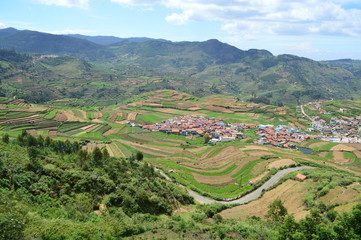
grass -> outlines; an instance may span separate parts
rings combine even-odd
[[[45,119],[53,119],[56,115],[58,112],[58,110],[54,109],[53,110],[49,112],[45,115],[44,116]]]
[[[350,152],[344,152],[344,158],[347,159],[352,159],[352,160],[356,159],[356,157],[354,153]]]
[[[312,149],[315,151],[330,151],[331,148],[339,144],[335,143],[328,143],[326,144],[321,146],[317,146]]]

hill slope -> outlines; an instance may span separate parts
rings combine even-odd
[[[12,28],[9,28],[0,30],[0,48],[13,49],[20,52],[48,54],[68,54],[92,60],[97,60],[97,58],[108,58],[114,56],[105,47],[86,40],[61,35],[57,35],[27,30],[20,31]]]
[[[215,94],[232,95],[243,100],[276,105],[293,104],[322,99],[345,99],[358,98],[361,87],[360,65],[358,61],[348,62],[319,62],[291,55],[274,56],[266,50],[251,49],[246,51],[237,48],[214,39],[203,42],[172,42],[163,40],[135,39],[130,39],[105,46],[89,41],[112,42],[120,39],[109,37],[103,38],[80,36],[91,41],[62,35],[55,35],[30,31],[19,31],[15,29],[10,28],[0,30],[0,48],[12,48],[20,52],[31,53],[66,55],[72,55],[94,62],[93,68],[88,68],[86,76],[72,73],[84,71],[83,67],[76,64],[71,67],[73,69],[67,76],[67,83],[76,85],[79,91],[84,92],[78,96],[107,99],[121,98],[125,99],[132,95],[159,89],[173,89],[189,93],[199,97]],[[63,69],[46,66],[42,63],[37,65],[57,75],[66,75],[66,70],[73,63],[74,59],[65,64]],[[20,69],[25,75],[29,75],[28,79],[33,86],[34,80],[40,74],[42,84],[47,84],[49,76],[43,75],[36,71],[29,72],[25,69]],[[100,85],[105,91],[96,95],[92,92],[83,89],[90,89],[89,85],[93,88]],[[55,79],[51,79],[52,83],[50,88],[57,88],[64,83]],[[82,86],[78,85],[81,78]],[[79,71],[73,70],[79,66]],[[13,81],[8,84],[16,85]]]

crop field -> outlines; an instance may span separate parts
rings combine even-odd
[[[309,212],[304,205],[302,199],[307,195],[307,189],[313,186],[312,180],[308,180],[304,182],[298,182],[294,180],[288,180],[274,189],[267,192],[259,199],[246,204],[242,205],[229,209],[225,210],[220,213],[223,218],[228,219],[242,219],[253,216],[264,218],[264,215],[268,212],[268,207],[274,200],[279,199],[284,199],[283,204],[288,209],[288,213],[293,214],[297,220],[298,220],[306,216]]]
[[[222,144],[212,147],[202,147],[199,143],[200,150],[196,148],[185,148],[173,146],[172,150],[172,154],[169,153],[170,147],[158,146],[154,147],[151,143],[144,142],[135,146],[135,144],[129,144],[139,150],[144,149],[145,152],[158,156],[157,158],[151,158],[147,160],[162,168],[166,171],[179,182],[201,193],[215,197],[221,198],[234,197],[239,195],[252,188],[248,181],[254,180],[256,184],[262,180],[272,168],[278,168],[285,167],[296,164],[298,160],[292,160],[295,156],[296,152],[289,153],[288,151],[283,152],[284,158],[276,157],[273,148],[263,147],[263,149],[256,148],[252,149],[246,147],[241,143]]]
[[[65,107],[54,108],[48,107],[42,113],[4,109],[0,109],[0,123],[2,132],[12,130],[33,129],[30,134],[85,140],[90,141],[82,147],[90,152],[96,147],[106,148],[111,156],[128,158],[140,151],[144,154],[144,160],[154,165],[179,183],[199,193],[217,199],[232,198],[243,194],[261,184],[279,169],[285,168],[299,164],[318,164],[318,166],[329,166],[358,173],[361,171],[361,144],[343,144],[323,142],[316,140],[302,142],[301,146],[309,148],[314,152],[309,155],[305,155],[298,151],[248,143],[258,138],[254,128],[244,131],[245,140],[228,143],[220,143],[214,146],[204,144],[204,138],[193,136],[185,136],[145,131],[138,127],[131,127],[128,122],[146,124],[159,123],[170,118],[188,115],[201,115],[207,117],[212,117],[232,123],[287,124],[302,128],[309,127],[306,121],[299,118],[299,114],[294,112],[288,114],[289,109],[241,102],[229,97],[209,97],[198,99],[169,90],[165,90],[156,95],[138,96],[137,102],[132,102],[127,104],[102,108],[92,107],[85,107],[80,109]],[[296,218],[300,218],[306,214],[304,199],[309,198],[309,191],[304,190],[306,182],[310,188],[317,183],[308,180],[303,183],[288,180],[257,200],[229,212],[222,212],[223,218],[237,218],[255,215],[263,216],[269,203],[276,199],[269,194],[284,199],[290,199],[284,203],[290,212],[295,214]],[[323,196],[331,203],[333,198],[328,195],[339,189],[332,186]],[[345,193],[353,196],[355,189]],[[265,207],[257,208],[260,204]]]

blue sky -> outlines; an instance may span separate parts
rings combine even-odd
[[[10,27],[40,31],[58,34],[77,33],[88,35],[109,35],[121,37],[142,37],[161,38],[176,41],[202,41],[210,39],[218,39],[244,50],[252,48],[267,49],[276,55],[283,54],[293,54],[318,60],[327,60],[344,58],[361,59],[361,0],[151,0],[2,0],[0,4],[0,28]]]

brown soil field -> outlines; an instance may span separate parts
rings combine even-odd
[[[281,199],[284,205],[287,209],[289,214],[294,214],[296,220],[304,218],[309,212],[305,210],[302,199],[306,196],[307,190],[312,184],[312,180],[307,180],[303,182],[299,182],[292,180],[287,180],[287,181],[275,188],[267,192],[259,199],[246,204],[222,211],[220,214],[223,218],[228,219],[242,219],[253,216],[264,218],[264,215],[268,212],[268,207],[273,201],[277,199]]]
[[[129,121],[133,121],[136,120],[136,117],[138,113],[136,112],[130,112],[127,117],[128,122]]]
[[[335,204],[333,203],[343,204],[354,201],[354,200],[359,199],[361,198],[361,197],[360,193],[351,187],[342,187],[338,186],[333,189],[330,190],[326,195],[319,198],[319,200],[324,202],[326,205]]]
[[[156,108],[158,109],[154,109],[154,111],[166,113],[173,113],[177,111],[177,110],[169,108]]]
[[[73,112],[71,111],[73,110],[66,110],[62,112],[66,115],[67,118],[67,121],[78,121],[78,118],[76,118]]]
[[[330,149],[332,151],[347,151],[351,152],[355,150],[355,148],[349,145],[345,144],[339,144],[335,146]]]
[[[83,151],[84,150],[88,150],[86,151],[91,152],[93,151],[95,147],[97,147],[101,149],[105,146],[104,144],[100,143],[93,143],[95,142],[91,143],[93,142],[89,143],[86,145],[82,146]]]
[[[351,144],[347,144],[347,145],[352,147],[356,149],[357,150],[361,150],[361,143],[349,143]]]
[[[280,159],[282,160],[277,160],[270,163],[268,166],[269,169],[274,168],[280,168],[286,166],[288,166],[296,163],[291,159]]]
[[[200,110],[203,108],[195,107],[191,107],[187,110],[194,111]]]
[[[251,156],[255,156],[259,157],[263,156],[274,155],[272,152],[262,151],[247,151],[247,155],[248,154]]]
[[[248,150],[270,150],[270,148],[264,146],[258,145],[248,145],[245,147],[241,149]]]
[[[339,151],[333,151],[333,159],[334,157],[333,161],[339,163],[343,163],[343,164],[348,162],[348,160],[344,158],[344,156],[343,152]]]
[[[94,114],[94,118],[97,119],[102,117],[103,116],[102,112],[95,112]]]
[[[99,119],[93,119],[92,122],[101,123],[105,122]]]
[[[353,153],[355,154],[357,158],[361,158],[361,151],[354,151]]]
[[[37,135],[37,130],[33,129],[29,130],[26,130],[27,133],[33,135]]]
[[[91,125],[87,125],[85,126],[80,128],[80,129],[85,130],[89,129],[91,127],[95,125],[93,124],[89,124]]]
[[[68,119],[66,113],[65,115],[63,111],[61,112],[57,112],[54,118],[53,119],[53,120],[60,121],[67,121]]]
[[[87,113],[83,110],[76,110],[77,113],[80,118],[88,119],[87,118]]]
[[[112,113],[110,119],[109,117],[109,121],[114,122],[116,119],[118,115],[118,113]]]
[[[118,133],[119,132],[121,128],[113,128],[104,133],[105,136],[109,136],[109,135]]]

